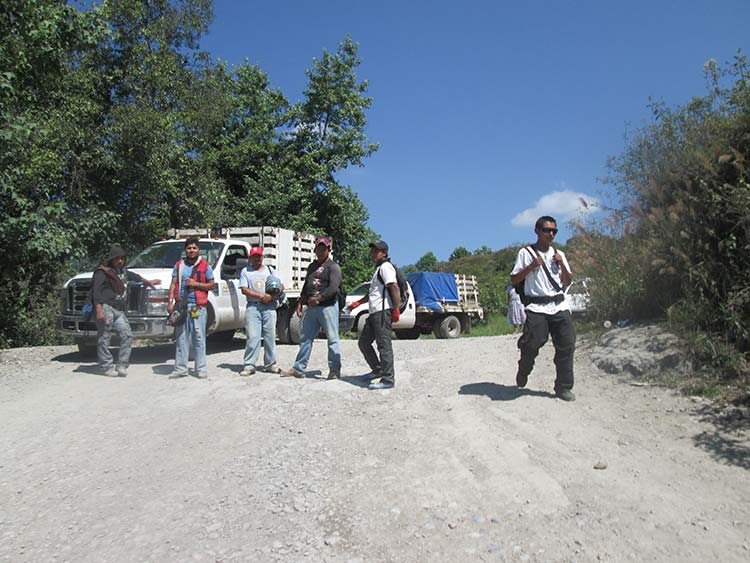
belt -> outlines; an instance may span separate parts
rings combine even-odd
[[[553,303],[558,304],[564,302],[565,296],[562,292],[553,296],[527,296],[530,304],[544,304]]]

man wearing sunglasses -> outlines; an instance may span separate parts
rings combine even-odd
[[[565,401],[575,401],[572,391],[574,382],[573,365],[576,338],[572,315],[563,290],[571,284],[572,276],[571,269],[563,252],[552,247],[553,240],[558,231],[556,220],[549,216],[541,216],[535,224],[536,243],[519,250],[511,276],[511,282],[515,287],[523,280],[526,299],[526,319],[523,332],[517,343],[521,353],[516,378],[518,388],[525,387],[539,351],[551,335],[555,352],[554,361],[556,368],[555,395]]]

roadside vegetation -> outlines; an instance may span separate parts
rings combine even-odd
[[[347,35],[334,51],[311,58],[303,99],[294,102],[272,86],[269,76],[256,65],[246,63],[231,67],[198,48],[212,18],[212,0],[105,0],[100,3],[68,3],[58,0],[13,0],[0,10],[0,221],[0,243],[3,248],[0,347],[38,345],[58,342],[53,320],[58,312],[58,289],[73,271],[93,266],[112,242],[135,252],[164,236],[170,227],[205,226],[274,225],[333,236],[346,279],[366,279],[371,270],[366,243],[376,236],[367,225],[368,211],[353,190],[336,180],[340,171],[359,165],[379,147],[365,136],[368,82],[357,77],[358,45]]]

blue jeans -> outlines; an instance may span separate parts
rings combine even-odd
[[[207,375],[206,340],[207,308],[203,307],[199,307],[199,314],[198,318],[192,318],[191,311],[192,305],[188,305],[187,312],[187,317],[185,322],[175,327],[176,349],[174,375],[186,375],[188,372],[189,350],[190,342],[192,341],[195,365],[195,372],[199,375]]]
[[[313,341],[322,328],[325,332],[328,342],[328,364],[329,370],[340,372],[341,366],[341,358],[339,340],[339,311],[337,303],[325,307],[317,306],[307,308],[303,318],[302,325],[300,348],[294,363],[293,369],[299,372],[304,372],[307,366],[312,349]]]
[[[120,342],[117,364],[117,368],[128,369],[133,339],[131,329],[125,313],[106,304],[102,304],[102,308],[105,316],[105,321],[96,321],[98,331],[97,348],[97,352],[99,364],[102,370],[107,370],[113,367],[113,359],[109,349],[111,333],[113,331],[117,332]]]
[[[245,317],[246,343],[244,355],[244,369],[255,369],[260,350],[261,338],[263,343],[264,353],[264,367],[269,368],[276,363],[275,331],[277,316],[274,302],[268,304],[256,303],[248,304]]]

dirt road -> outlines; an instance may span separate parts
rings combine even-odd
[[[515,340],[507,337],[395,342],[397,388],[371,393],[354,376],[367,372],[353,340],[343,342],[344,381],[290,380],[267,374],[238,378],[244,340],[209,350],[210,379],[167,379],[173,360],[172,346],[136,349],[128,378],[102,377],[70,347],[23,349],[0,353],[0,561],[361,561],[747,561],[750,557],[750,443],[746,421],[712,416],[708,403],[598,372],[583,349],[576,359],[576,403],[565,403],[552,397],[552,347],[545,347],[526,390],[515,389]],[[310,368],[324,369],[325,343],[316,342]],[[280,346],[280,366],[289,367],[297,348]]]

